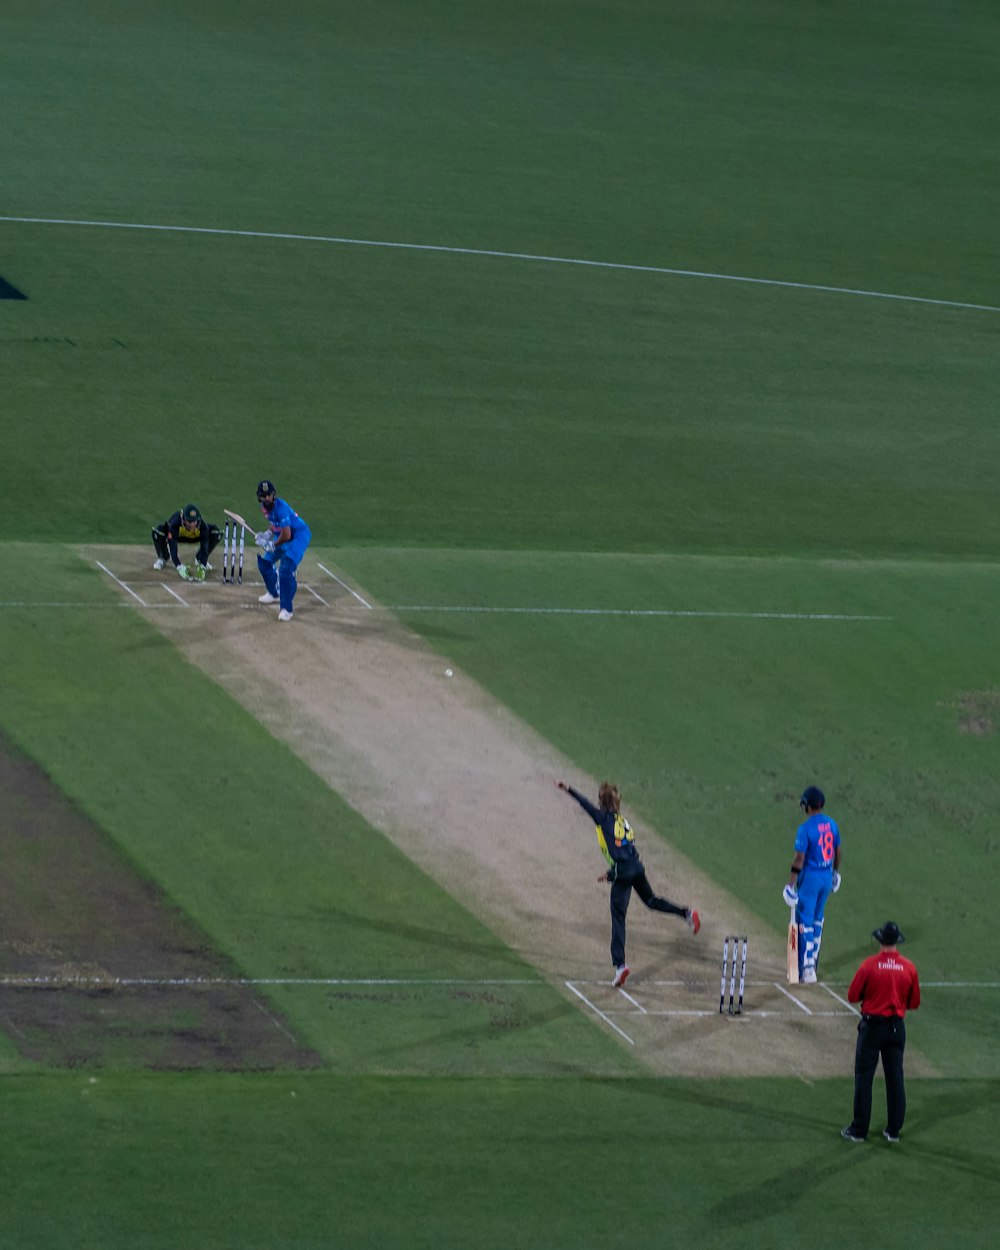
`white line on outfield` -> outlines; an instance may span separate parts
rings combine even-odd
[[[570,981],[566,981],[565,985],[572,992],[588,1007],[610,1027],[631,1045],[635,1045],[634,1039],[624,1032],[606,1013],[602,1011],[589,999]]]
[[[96,560],[97,565],[123,589],[145,607],[149,606],[142,598],[112,572],[99,560]]]
[[[402,605],[385,608],[387,612],[497,614],[553,616],[751,619],[801,621],[826,621],[847,623],[892,622],[893,617],[864,615],[690,610],[629,609],[530,607],[434,606]],[[35,609],[66,609],[79,608],[102,609],[132,606],[126,602],[16,601],[0,601],[0,608]],[[234,605],[203,602],[195,605],[181,599],[178,603],[147,603],[121,581],[123,588],[147,609],[171,609],[178,606],[206,608],[229,607]],[[319,566],[368,610],[378,611],[361,596],[321,565]],[[307,585],[308,590],[327,607],[333,607]],[[257,605],[241,603],[237,606],[252,609]]]
[[[317,562],[320,569],[358,600],[366,609],[372,609],[372,605],[367,602],[362,596],[355,591],[344,581],[320,562]]]
[[[210,986],[246,987],[267,986],[492,986],[542,987],[549,983],[536,979],[443,979],[395,978],[242,978],[208,977],[173,978],[89,976],[85,975],[49,976],[0,975],[0,987],[12,988],[57,987],[80,985],[95,987],[187,987]]]
[[[606,608],[515,607],[412,605],[392,605],[389,610],[395,612],[560,615],[643,617],[716,618],[857,622],[892,621],[892,617],[868,615],[825,613],[803,613],[760,611],[638,609]]]
[[[40,217],[0,216],[0,220],[13,223],[145,231],[264,239],[487,257],[691,278],[749,284],[992,312],[1000,312],[1000,306],[803,282],[656,266],[444,245],[383,241],[323,235],[160,224],[77,219],[55,219]]]

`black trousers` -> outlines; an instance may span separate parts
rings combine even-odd
[[[898,1135],[903,1126],[906,1104],[903,1070],[903,1063],[906,1037],[904,1021],[899,1018],[864,1016],[859,1022],[856,1048],[854,1106],[852,1127],[859,1136],[867,1136],[871,1121],[873,1081],[880,1057],[882,1062],[886,1088],[887,1114],[887,1128],[891,1134]]]
[[[686,909],[656,895],[647,879],[644,868],[640,862],[634,872],[619,876],[612,882],[610,897],[611,925],[611,954],[612,964],[616,968],[625,963],[626,916],[633,889],[645,905],[650,909],[671,914],[686,916]]]

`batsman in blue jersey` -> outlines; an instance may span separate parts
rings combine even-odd
[[[828,896],[840,888],[841,839],[837,823],[824,812],[825,796],[817,786],[810,786],[801,794],[800,805],[807,818],[798,828],[794,846],[795,854],[790,869],[790,879],[783,892],[783,899],[788,906],[794,906],[800,939],[798,945],[800,982],[816,983],[818,960],[823,931],[825,906]]]
[[[277,497],[275,485],[266,478],[257,485],[257,497],[268,523],[268,528],[254,537],[260,551],[257,558],[258,568],[266,587],[265,593],[259,597],[259,602],[266,604],[279,603],[278,621],[291,622],[293,614],[293,602],[297,588],[297,568],[312,538],[309,527],[287,502]]]

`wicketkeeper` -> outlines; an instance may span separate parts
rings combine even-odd
[[[156,558],[153,567],[161,571],[169,561],[183,579],[203,580],[212,566],[209,562],[209,556],[221,539],[221,532],[217,526],[206,522],[197,506],[189,503],[151,531]],[[192,566],[181,562],[178,550],[178,543],[188,545],[199,544]]]

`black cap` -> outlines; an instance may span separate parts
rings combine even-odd
[[[257,488],[257,497],[259,501],[266,496],[276,495],[276,489],[274,485],[271,481],[264,479],[259,482]]]
[[[890,920],[880,927],[873,931],[872,935],[880,945],[889,946],[894,946],[905,941],[905,937],[900,931],[896,923]]]
[[[201,521],[201,514],[196,505],[190,503],[185,505],[182,511],[182,520],[187,525],[195,524]]]
[[[825,802],[825,797],[822,791],[816,786],[808,786],[800,798],[800,807],[804,809],[811,808],[817,810],[823,809]]]

